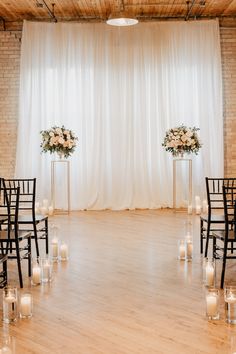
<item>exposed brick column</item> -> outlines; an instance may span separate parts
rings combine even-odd
[[[0,177],[13,177],[15,165],[16,142],[17,132],[18,103],[19,91],[20,56],[20,49],[21,45],[20,40],[21,36],[21,32],[5,31],[0,31]]]
[[[225,177],[236,177],[236,20],[234,26],[235,27],[223,27],[220,29],[221,35],[222,67],[223,79],[223,93],[224,115],[224,159]]]

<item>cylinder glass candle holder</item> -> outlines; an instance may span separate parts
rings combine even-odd
[[[32,317],[33,307],[33,302],[32,295],[29,293],[23,293],[25,294],[21,294],[20,301],[20,317],[26,319],[30,318]]]
[[[8,286],[3,289],[3,322],[8,323],[9,323],[13,322],[17,320],[17,289],[16,287],[12,287]]]
[[[41,259],[39,257],[32,259],[32,276],[31,281],[32,285],[36,285],[34,286],[41,284],[42,270],[41,263]]]
[[[56,262],[58,261],[59,253],[59,242],[57,237],[54,237],[51,242],[51,249],[52,259],[55,263]]]
[[[51,282],[52,280],[52,261],[50,257],[46,257],[42,259],[42,282],[44,283]]]
[[[226,286],[224,290],[225,308],[225,310],[226,322],[230,324],[236,324],[236,286]]]
[[[203,282],[206,287],[214,287],[215,285],[215,259],[213,258],[204,258],[203,265]]]
[[[63,241],[60,247],[60,257],[61,261],[67,261],[68,259],[68,253],[69,255],[68,249],[68,245],[65,243]]]
[[[178,259],[181,260],[185,260],[186,258],[186,240],[179,240],[178,243]]]
[[[196,205],[196,214],[199,215],[201,214],[201,205]]]
[[[187,261],[191,261],[192,260],[193,252],[193,241],[191,236],[189,234],[186,238],[186,244],[185,242],[186,248],[186,259]]]
[[[217,289],[212,288],[208,288],[206,294],[206,315],[209,321],[210,320],[218,320],[220,316],[219,315],[219,290]]]

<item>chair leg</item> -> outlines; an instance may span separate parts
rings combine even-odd
[[[200,253],[203,254],[203,223],[204,225],[202,218],[200,221]]]
[[[16,244],[16,251],[17,259],[18,273],[19,277],[20,287],[23,288],[23,281],[21,267],[21,261],[20,256],[19,245],[17,241]]]
[[[212,253],[214,259],[215,257],[216,259],[216,238],[215,237],[211,237],[213,238],[213,255]]]
[[[4,279],[5,287],[7,285],[8,281],[7,265],[7,264],[7,260],[3,262],[3,269],[4,275]]]
[[[50,253],[49,252],[49,248],[48,233],[48,220],[46,217],[45,222],[45,235],[46,249],[46,254]]]
[[[31,239],[29,236],[28,241],[28,276],[31,277]]]
[[[34,222],[33,225],[34,235],[36,250],[36,254],[38,258],[39,256],[39,250],[38,243],[37,230],[37,226]]]
[[[207,226],[207,233],[206,238],[205,253],[205,257],[207,257],[208,253],[208,249],[210,234],[210,224],[208,221]]]
[[[224,246],[223,259],[222,267],[221,278],[221,289],[223,289],[224,285],[225,271],[226,265],[227,249],[227,244],[226,242]]]

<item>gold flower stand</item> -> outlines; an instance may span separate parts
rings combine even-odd
[[[178,157],[173,159],[173,207],[174,211],[184,211],[187,209],[185,208],[177,208],[177,172],[176,174],[177,169],[177,165],[180,165],[187,164],[188,176],[188,187],[187,185],[188,191],[188,206],[192,205],[192,159],[188,158],[187,158]]]
[[[58,160],[52,160],[51,163],[51,199],[53,207],[55,213],[70,213],[70,161],[62,159]],[[58,183],[58,179],[56,175],[57,167],[61,167],[62,165],[65,170],[66,180],[66,187],[64,192],[66,193],[66,200],[67,208],[65,209],[61,209],[57,208],[56,203],[56,184]]]

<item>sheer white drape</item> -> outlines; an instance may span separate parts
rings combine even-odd
[[[169,128],[183,123],[187,125],[200,127],[201,139],[204,145],[198,157],[193,157],[193,170],[194,192],[201,195],[205,189],[204,176],[223,176],[223,130],[219,28],[217,21],[141,23],[136,26],[127,28],[115,28],[102,24],[35,23],[31,22],[24,22],[21,61],[20,96],[20,109],[18,131],[16,174],[19,177],[37,176],[38,180],[38,191],[40,198],[50,197],[50,161],[53,157],[48,154],[40,155],[40,130],[50,128],[53,124],[64,125],[75,132],[79,138],[79,145],[71,160],[72,209],[98,209],[153,208],[172,205],[172,157],[161,146],[165,132]]]

